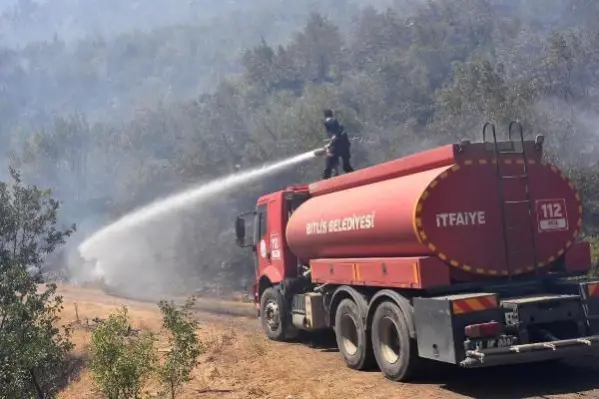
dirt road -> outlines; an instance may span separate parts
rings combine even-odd
[[[194,379],[183,393],[182,398],[217,398],[230,399],[253,398],[307,399],[358,398],[378,399],[445,398],[515,399],[524,398],[599,398],[599,358],[589,356],[572,364],[535,365],[468,371],[445,366],[431,371],[427,378],[411,384],[395,383],[385,380],[379,372],[358,372],[346,368],[331,339],[318,343],[277,343],[266,340],[260,330],[256,319],[242,316],[220,315],[198,312],[202,327],[199,333],[208,349],[194,375]],[[104,317],[122,304],[128,306],[134,326],[158,331],[161,318],[155,305],[112,297],[100,291],[73,287],[59,287],[65,298],[65,320],[75,320],[75,302],[80,319]],[[95,398],[90,375],[84,370],[79,381],[72,384],[61,397],[66,399],[83,398]],[[216,304],[211,302],[199,305],[213,309],[234,308],[237,315],[247,309],[251,315],[251,308],[241,304]],[[89,341],[89,332],[75,331],[75,341],[82,356]],[[150,393],[158,388],[150,386]]]

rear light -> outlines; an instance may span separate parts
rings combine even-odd
[[[502,324],[498,322],[490,322],[486,323],[476,324],[465,326],[465,332],[466,336],[470,338],[480,338],[497,336],[501,334],[502,330]]]

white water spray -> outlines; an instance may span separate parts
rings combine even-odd
[[[102,260],[105,256],[109,257],[114,250],[119,247],[127,247],[127,238],[133,238],[132,230],[154,221],[175,211],[181,210],[202,201],[209,200],[212,196],[251,182],[321,155],[321,151],[314,150],[293,157],[243,172],[234,174],[203,184],[154,202],[124,216],[120,219],[96,232],[78,246],[78,251],[85,260]],[[106,265],[96,264],[93,274],[97,277],[107,277]]]

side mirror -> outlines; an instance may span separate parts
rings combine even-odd
[[[540,151],[543,145],[544,141],[544,135],[540,135],[542,134],[535,136],[535,149],[538,151]]]
[[[235,223],[235,227],[237,242],[238,245],[243,247],[245,243],[245,220],[241,217],[237,217]]]

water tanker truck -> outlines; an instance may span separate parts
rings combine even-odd
[[[543,161],[543,135],[525,141],[520,124],[511,122],[506,140],[498,141],[493,124],[484,125],[482,142],[465,141],[428,150],[308,185],[294,186],[259,197],[254,211],[236,217],[237,245],[253,248],[255,265],[254,303],[265,334],[272,340],[287,341],[302,331],[315,332],[333,328],[341,356],[350,368],[361,370],[377,365],[388,379],[404,382],[417,374],[425,359],[473,368],[551,360],[587,354],[599,345],[599,281],[586,278],[591,264],[590,245],[581,239],[582,201],[572,182],[558,168]]]

